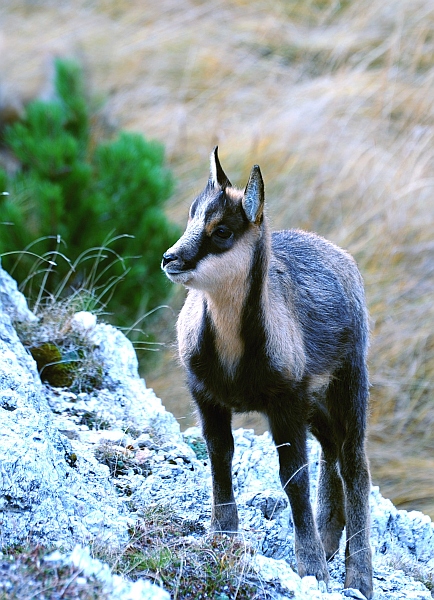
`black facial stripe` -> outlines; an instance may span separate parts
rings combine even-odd
[[[182,254],[185,269],[194,269],[199,262],[207,256],[221,254],[231,249],[247,230],[250,224],[241,206],[228,198],[223,190],[215,191],[208,186],[193,202],[190,209],[190,219],[204,219],[202,234],[197,236],[191,247],[184,248]],[[234,234],[226,240],[212,234],[220,225],[229,229]],[[207,223],[213,223],[213,231],[206,232]]]
[[[227,244],[222,244],[220,247],[213,243],[212,238],[210,237],[203,231],[195,246],[189,256],[184,256],[184,264],[186,269],[194,269],[199,262],[207,256],[220,254],[227,251],[232,248],[235,242],[235,239],[226,240]]]
[[[248,226],[239,215],[229,215],[222,219],[216,227],[220,225],[224,225],[232,231],[233,235],[227,239],[217,239],[212,236],[208,235],[204,228],[194,243],[190,248],[184,250],[182,258],[186,269],[194,269],[199,262],[207,256],[221,254],[230,250],[246,232]]]
[[[227,213],[221,220],[217,226],[222,225],[227,227],[236,235],[245,233],[248,227],[248,222],[244,221],[241,213]]]

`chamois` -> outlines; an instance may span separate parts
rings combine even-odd
[[[349,254],[317,235],[298,230],[280,231],[270,234],[264,211],[264,186],[259,166],[253,166],[245,191],[233,187],[221,166],[216,147],[211,155],[211,173],[205,189],[191,204],[186,232],[163,256],[162,267],[170,280],[185,285],[189,291],[178,319],[177,329],[180,359],[186,370],[190,392],[197,406],[210,458],[213,483],[213,508],[211,526],[214,531],[237,532],[238,516],[233,490],[231,470],[234,444],[231,428],[232,412],[258,411],[266,415],[279,457],[281,483],[290,501],[295,532],[295,550],[300,576],[313,575],[320,581],[328,581],[327,561],[337,552],[342,532],[346,525],[346,586],[358,589],[368,598],[372,598],[372,563],[369,539],[369,508],[370,474],[365,448],[365,437],[369,383],[366,362],[368,339],[368,321],[362,280],[355,262]],[[306,439],[308,428],[322,445],[315,520],[309,497]]]

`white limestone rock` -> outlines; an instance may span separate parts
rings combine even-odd
[[[0,312],[5,312],[11,319],[19,321],[34,321],[38,319],[35,316],[28,308],[25,298],[21,292],[19,292],[16,281],[5,271],[1,268],[1,258],[0,260]]]
[[[108,476],[108,469],[99,464],[93,456],[86,458],[77,456],[72,460],[74,453],[69,440],[58,432],[33,359],[22,346],[12,325],[11,317],[24,320],[31,317],[24,300],[13,281],[0,267],[0,419],[2,426],[0,430],[0,543],[6,545],[33,537],[46,543],[59,542],[67,544],[77,539],[86,539],[96,536],[113,539],[118,543],[126,539],[130,519],[114,490]]]
[[[173,415],[165,410],[160,399],[156,396],[152,389],[147,388],[144,380],[138,374],[138,361],[133,345],[119,330],[108,324],[99,323],[87,330],[89,343],[95,346],[94,354],[96,359],[104,370],[103,389],[89,394],[81,394],[74,400],[76,407],[81,406],[115,423],[129,422],[140,429],[153,428],[164,438],[183,443],[179,425]],[[80,317],[79,322],[81,328],[84,317]]]

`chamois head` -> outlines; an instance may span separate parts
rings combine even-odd
[[[162,268],[171,281],[183,284],[187,287],[211,291],[226,283],[232,281],[250,266],[253,244],[261,234],[263,221],[264,199],[264,186],[259,166],[255,165],[251,171],[249,179],[244,191],[235,189],[221,167],[218,157],[217,146],[210,156],[210,175],[204,191],[195,199],[190,208],[187,227],[181,238],[163,254]]]

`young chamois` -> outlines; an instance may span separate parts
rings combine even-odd
[[[319,236],[297,230],[270,233],[264,211],[264,187],[259,167],[254,165],[244,192],[233,188],[219,162],[216,147],[211,156],[211,172],[206,188],[192,203],[185,233],[163,256],[162,267],[171,281],[185,285],[190,290],[178,319],[179,354],[188,376],[189,388],[198,408],[211,463],[213,482],[212,530],[226,532],[237,532],[238,516],[233,491],[231,469],[234,445],[231,429],[232,412],[258,411],[266,415],[279,455],[281,483],[290,501],[295,532],[295,549],[300,576],[313,575],[319,580],[328,581],[327,560],[337,552],[342,531],[346,525],[346,586],[358,589],[368,598],[372,598],[372,565],[369,538],[369,505],[370,477],[365,445],[368,393],[367,355],[368,327],[362,279],[355,263],[349,254]],[[306,439],[308,428],[322,446],[316,516],[315,520],[309,498]]]

